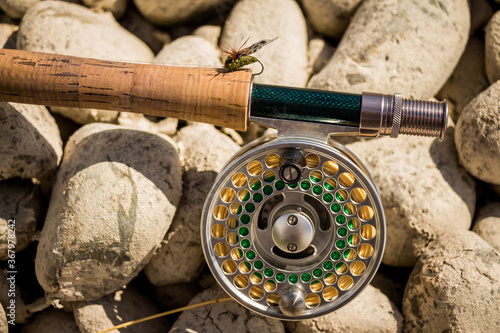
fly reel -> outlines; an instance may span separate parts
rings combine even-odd
[[[203,249],[210,269],[223,289],[242,305],[263,315],[281,319],[304,319],[324,315],[346,304],[362,291],[372,279],[381,261],[385,242],[385,221],[378,190],[371,176],[357,158],[340,144],[333,146],[311,138],[301,138],[284,136],[260,139],[243,148],[220,173],[206,200],[201,229]]]

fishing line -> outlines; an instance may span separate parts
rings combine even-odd
[[[234,299],[230,297],[222,298],[208,301],[182,307],[164,312],[150,316],[135,320],[131,321],[106,329],[97,333],[104,333],[109,332],[113,330],[127,327],[136,324],[164,316],[199,307],[211,304],[220,303],[228,301],[234,301]]]

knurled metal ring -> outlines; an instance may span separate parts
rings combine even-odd
[[[392,130],[390,136],[392,138],[397,138],[398,136],[401,124],[402,104],[402,94],[396,93],[394,96],[394,104],[393,115],[393,119],[392,124],[393,122]]]

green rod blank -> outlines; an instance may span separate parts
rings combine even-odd
[[[257,84],[253,84],[250,116],[321,123],[359,126],[360,121],[361,103],[361,95],[325,91]]]

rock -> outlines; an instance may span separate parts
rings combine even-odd
[[[175,40],[185,36],[192,35],[194,31],[192,27],[184,25],[182,25],[178,26],[170,27],[168,30],[169,35],[171,36],[172,40]]]
[[[135,4],[143,16],[149,21],[154,24],[165,26],[174,25],[200,19],[200,17],[211,11],[217,11],[219,6],[224,6],[224,0],[185,0],[181,1],[173,0],[134,0]]]
[[[122,26],[130,32],[136,36],[142,41],[149,46],[152,51],[156,54],[163,48],[164,44],[170,43],[171,39],[168,33],[161,30],[156,27],[147,21],[135,10],[130,9],[126,11],[124,18],[120,21]]]
[[[46,0],[0,0],[0,8],[9,16],[14,19],[18,19],[22,18],[29,8],[40,2]],[[62,1],[76,3],[80,3],[80,0],[54,0],[57,1]],[[99,0],[94,0],[97,1]],[[105,1],[107,0],[102,0]]]
[[[19,32],[18,43],[19,49],[96,58],[128,61],[149,62],[153,59],[153,54],[149,48],[136,37],[121,27],[109,13],[97,13],[80,5],[73,4],[57,1],[44,1],[31,8],[21,22]]]
[[[91,333],[98,332],[134,320],[160,313],[158,306],[144,295],[142,291],[132,287],[117,292],[94,301],[80,304],[74,308],[74,316],[79,328],[82,333]],[[164,317],[131,325],[125,329],[131,333],[136,332],[138,333],[143,332],[160,333],[167,332],[169,328],[168,321]]]
[[[308,86],[312,88],[357,93],[365,91],[384,92],[401,92],[405,98],[418,98],[427,99],[434,96],[443,85],[452,72],[465,48],[469,33],[469,13],[467,0],[451,0],[435,1],[423,3],[419,0],[365,0],[359,7],[334,54],[325,68],[311,79]]]
[[[180,130],[176,138],[180,152],[181,163],[184,169],[182,199],[172,225],[163,241],[159,250],[150,261],[144,270],[150,282],[156,285],[164,285],[192,281],[198,277],[205,262],[201,245],[200,224],[202,212],[206,197],[214,182],[219,171],[239,148],[230,138],[218,131],[213,126],[199,124],[194,126],[187,126]]]
[[[203,289],[207,289],[218,285],[218,283],[215,279],[215,278],[208,269],[208,272],[202,272],[198,281],[199,286]]]
[[[486,0],[476,0],[470,1],[471,23],[471,28],[470,30],[471,34],[478,30],[482,29],[486,24],[494,13],[492,5]]]
[[[194,36],[187,36],[177,39],[169,44],[165,45],[155,58],[153,63],[167,65],[188,66],[199,65],[208,66],[221,67],[221,62],[219,57],[219,53],[212,44],[202,37]]]
[[[136,62],[152,62],[153,54],[149,47],[132,34],[119,25],[110,13],[97,13],[80,5],[73,4],[57,1],[43,1],[29,9],[21,22],[18,34],[18,49],[61,54],[108,60]],[[104,122],[116,122],[118,112],[90,109],[51,107],[52,111],[60,113],[78,123],[83,124],[99,121]]]
[[[205,38],[208,41],[215,47],[219,46],[218,45],[218,41],[221,33],[221,26],[217,25],[203,25],[194,30],[193,35]]]
[[[54,119],[60,132],[61,139],[63,143],[63,147],[64,146],[69,138],[75,131],[81,127],[81,125],[74,122],[70,119],[63,116],[57,113],[50,113],[51,115]]]
[[[486,72],[489,80],[492,84],[500,79],[500,11],[497,11],[491,19],[485,29],[485,52]]]
[[[48,111],[44,106],[27,105],[23,104],[0,102],[0,142],[3,142],[0,146],[0,180],[16,177],[27,178],[35,178],[39,179],[48,175],[55,171],[62,157],[62,143],[56,123]]]
[[[0,46],[5,49],[15,49],[16,45],[14,41],[18,27],[11,19],[4,15],[0,15]]]
[[[412,267],[429,242],[452,229],[469,229],[474,213],[476,199],[475,182],[459,164],[453,142],[453,128],[449,127],[444,142],[431,138],[401,136],[395,141],[388,137],[360,142],[347,145],[365,164],[374,178],[379,189],[387,224],[387,237],[383,263],[400,267]]]
[[[82,0],[84,5],[88,7],[96,10],[100,10],[109,11],[117,18],[121,18],[125,12],[127,8],[127,4],[128,0]]]
[[[308,53],[308,72],[311,74],[316,74],[322,70],[332,56],[335,51],[335,48],[324,40],[320,38],[314,38],[309,41]]]
[[[234,142],[241,146],[244,143],[242,138],[240,134],[235,130],[230,128],[220,128],[220,131],[231,138]]]
[[[500,97],[500,81],[498,81],[473,99],[463,110],[456,126],[455,141],[461,164],[475,177],[485,182],[500,185],[500,141],[500,109],[499,105]]]
[[[277,320],[262,316],[251,311],[238,304],[234,301],[227,301],[183,311],[172,327],[170,333],[189,332],[217,332],[224,333],[235,332],[260,333],[264,332],[271,333],[276,333],[285,332],[282,322]],[[215,288],[208,289],[199,294],[191,300],[190,304],[196,304],[202,302],[229,297],[220,287],[216,286]]]
[[[277,131],[269,128],[267,127],[261,126],[254,123],[249,123],[247,127],[247,131],[245,132],[241,132],[241,135],[244,142],[244,144],[246,144],[255,140],[267,134],[271,134],[272,132],[277,133]],[[271,131],[271,133],[268,132]]]
[[[108,124],[90,124],[79,129],[69,140],[65,148],[65,156],[58,173],[44,226],[42,230],[35,263],[37,278],[49,299],[59,299],[63,301],[87,301],[99,298],[119,289],[135,277],[144,266],[160,243],[170,225],[181,195],[181,173],[176,145],[168,137],[124,128]]]
[[[486,76],[484,58],[484,42],[479,38],[472,36],[469,41],[465,50],[457,66],[448,80],[438,93],[439,99],[447,99],[454,107],[450,112],[451,118],[456,122],[463,108],[480,93],[489,86]]]
[[[174,118],[161,118],[157,121],[151,121],[143,115],[138,113],[126,112],[121,112],[117,120],[117,124],[124,126],[134,129],[150,132],[160,133],[171,136],[175,134],[177,130],[178,123],[178,119]]]
[[[75,333],[81,333],[71,313],[68,313],[62,310],[50,309],[51,310],[46,310],[36,315],[32,321],[26,325],[22,326],[21,333],[52,333],[56,332]]]
[[[255,78],[255,83],[275,84],[279,85],[304,87],[308,81],[307,64],[307,31],[304,17],[296,1],[290,0],[276,0],[272,1],[262,0],[242,0],[236,4],[225,23],[220,39],[219,46],[223,48],[234,45],[236,34],[243,33],[251,38],[247,42],[248,46],[262,39],[271,39],[279,35],[279,39],[270,44],[265,46],[254,54],[265,66],[263,73]],[[248,66],[257,74],[261,69],[259,62]]]
[[[500,252],[500,202],[493,202],[484,206],[477,212],[474,226],[473,231],[483,238],[485,241],[498,251]]]
[[[302,5],[313,28],[319,34],[339,39],[341,38],[351,19],[361,1],[362,0],[349,0],[345,1],[329,0],[302,0]]]
[[[23,16],[29,8],[43,0],[0,0],[0,7],[6,14],[15,19],[19,19],[23,17]]]
[[[498,300],[500,296],[500,254],[473,232],[458,230],[452,230],[431,243],[414,268],[406,287],[403,303],[404,328],[405,332],[492,332],[497,330],[500,323],[500,304]]]
[[[0,333],[8,333],[8,325],[6,315],[2,305],[0,305]]]
[[[359,296],[349,303],[335,311],[323,316],[311,319],[298,321],[290,321],[284,322],[287,330],[294,333],[338,333],[351,331],[352,332],[374,332],[401,332],[403,323],[403,319],[399,311],[389,299],[379,290],[369,285]]]
[[[37,222],[40,217],[41,211],[41,199],[38,186],[28,179],[24,180],[16,178],[0,182],[0,260],[5,260],[9,259],[9,249],[17,253],[27,247],[32,241],[37,228]]]
[[[196,282],[192,282],[188,283],[179,283],[160,286],[154,286],[154,293],[153,295],[156,301],[162,308],[167,309],[174,309],[186,306],[192,298],[194,298],[197,294],[203,290]]]
[[[395,307],[399,310],[401,309],[404,290],[405,288],[405,284],[411,272],[411,268],[401,268],[390,266],[383,265],[383,266],[379,268],[376,274],[370,283],[371,286],[379,290],[393,303]]]

